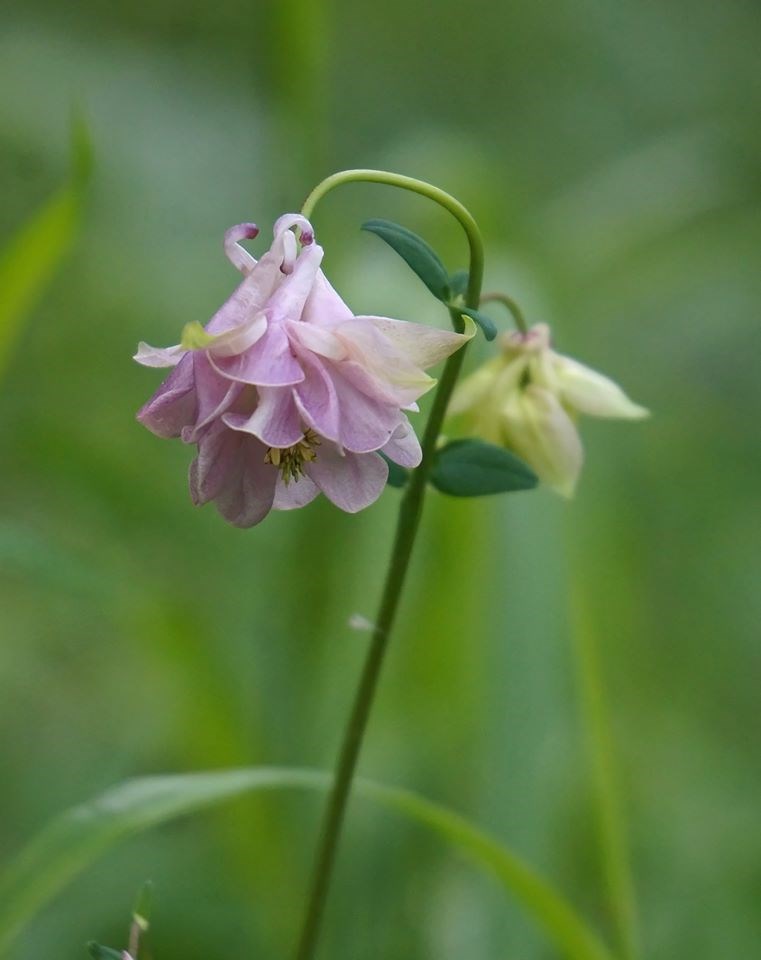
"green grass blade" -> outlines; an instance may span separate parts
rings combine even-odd
[[[256,768],[148,777],[129,780],[68,811],[47,825],[21,852],[0,877],[0,953],[4,951],[32,917],[82,871],[121,840],[156,825],[254,791],[277,789],[327,789],[332,778],[324,772],[300,769]],[[563,956],[573,960],[612,960],[611,955],[563,897],[546,881],[501,844],[458,815],[409,791],[359,780],[356,790],[433,830],[497,877],[504,888],[532,915]]]
[[[81,219],[86,186],[89,180],[92,164],[92,155],[87,130],[81,118],[75,117],[72,123],[72,162],[69,180],[23,225],[0,253],[0,377],[5,370],[24,321],[29,315],[76,238]]]

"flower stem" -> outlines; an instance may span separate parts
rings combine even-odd
[[[464,359],[464,347],[447,359],[421,442],[422,462],[412,473],[400,507],[392,551],[372,637],[344,735],[331,792],[325,812],[309,898],[296,955],[297,960],[310,960],[314,957],[343,822],[357,763],[414,545],[422,511],[428,479],[433,465],[438,438],[450,398]],[[470,246],[470,269],[466,305],[474,308],[478,307],[483,271],[483,247],[480,232],[471,214],[457,200],[430,184],[395,174],[371,170],[352,170],[336,174],[321,183],[309,196],[301,212],[309,219],[317,202],[330,190],[342,183],[357,181],[382,183],[413,191],[436,201],[456,217],[465,230]],[[453,310],[450,315],[456,330],[463,331],[461,314]]]
[[[503,304],[510,312],[520,332],[524,334],[528,332],[528,327],[524,316],[516,301],[506,294],[499,292],[489,292],[481,296],[480,303],[498,302]]]

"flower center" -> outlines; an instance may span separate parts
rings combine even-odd
[[[304,464],[315,460],[317,456],[316,448],[322,444],[319,437],[312,429],[307,429],[298,443],[288,448],[269,447],[263,461],[279,468],[283,481],[286,486],[292,481],[297,482],[304,474]]]

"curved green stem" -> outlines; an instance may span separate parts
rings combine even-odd
[[[474,218],[463,204],[446,192],[424,181],[409,177],[384,171],[368,169],[352,169],[337,173],[325,179],[309,194],[302,208],[302,214],[309,220],[317,203],[334,188],[350,182],[367,182],[383,184],[410,191],[433,200],[453,215],[459,222],[465,231],[470,248],[470,257],[469,280],[466,296],[466,305],[474,309],[478,308],[483,275],[484,255],[481,233]]]
[[[520,308],[515,300],[506,294],[499,292],[490,292],[481,296],[480,303],[499,302],[508,308],[520,332],[524,334],[528,332],[528,326],[524,316]]]
[[[464,359],[464,347],[447,359],[421,442],[423,460],[413,472],[400,506],[392,552],[373,633],[339,754],[333,785],[325,813],[308,902],[296,955],[297,960],[312,960],[315,952],[347,804],[363,739],[417,534],[428,480],[433,464],[438,438],[450,398]],[[410,178],[375,170],[352,170],[336,174],[322,182],[309,196],[301,212],[309,219],[317,202],[335,187],[346,182],[359,181],[382,183],[413,191],[434,200],[455,216],[465,231],[470,247],[470,267],[466,306],[478,307],[483,271],[483,245],[479,229],[471,214],[454,198],[430,184]],[[463,329],[462,316],[455,310],[450,310],[452,324],[460,333]]]

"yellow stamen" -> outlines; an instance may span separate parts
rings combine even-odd
[[[269,447],[263,461],[279,468],[283,481],[286,486],[292,481],[297,482],[304,474],[304,463],[311,462],[317,458],[316,448],[322,443],[319,437],[312,429],[307,429],[304,433],[302,439],[292,446],[287,448]]]

